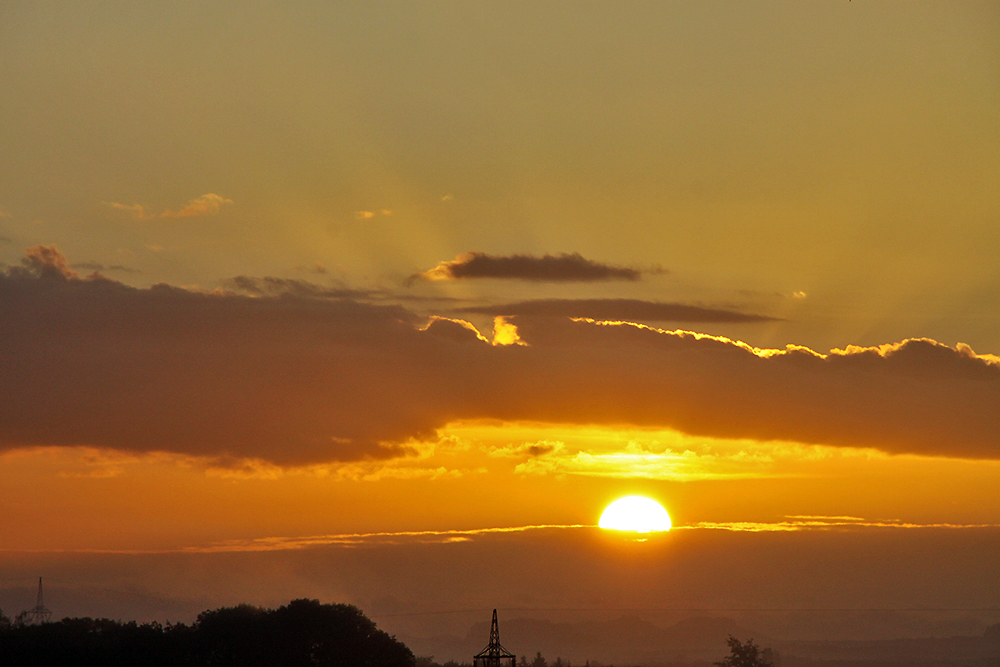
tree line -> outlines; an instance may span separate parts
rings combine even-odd
[[[0,612],[0,667],[30,665],[40,667],[420,667],[441,667],[430,658],[416,658],[407,646],[381,630],[356,607],[345,604],[321,604],[318,600],[298,599],[276,609],[266,609],[245,604],[202,612],[193,624],[140,623],[88,618],[65,618],[60,621],[35,625],[13,622]],[[719,667],[772,667],[775,656],[770,649],[762,650],[751,640],[744,643],[729,637],[730,655],[715,664]],[[559,658],[549,664],[539,651],[532,661],[522,655],[517,667],[573,667]],[[442,667],[467,667],[450,661]],[[597,667],[588,662],[585,667]]]
[[[298,599],[274,610],[242,605],[203,612],[192,625],[126,622],[105,619],[65,618],[60,621],[35,625],[14,624],[0,613],[0,667],[28,665],[42,667],[347,667],[415,667],[415,658],[409,648],[380,629],[355,606],[343,604],[321,604],[318,600]]]

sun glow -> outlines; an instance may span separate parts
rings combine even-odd
[[[628,496],[615,501],[605,509],[598,523],[600,528],[643,533],[663,531],[668,531],[671,527],[671,520],[665,509],[656,501],[640,496]]]

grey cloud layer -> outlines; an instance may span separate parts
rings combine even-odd
[[[416,276],[432,280],[452,280],[477,278],[516,279],[543,282],[557,282],[622,280],[635,281],[641,277],[641,272],[633,268],[608,265],[584,258],[578,253],[554,255],[546,254],[541,257],[518,254],[506,256],[491,255],[479,252],[470,252],[459,255],[453,260],[439,263],[437,267]]]
[[[886,451],[1000,459],[1000,368],[965,348],[954,349],[926,340],[910,340],[893,346],[820,356],[800,348],[765,355],[726,339],[556,318],[531,318],[519,323],[521,336],[530,346],[494,346],[456,322],[440,319],[427,326],[404,308],[290,293],[263,297],[198,293],[163,285],[141,290],[101,277],[81,280],[53,248],[34,249],[25,264],[0,275],[0,449],[38,445],[89,445],[139,451],[161,450],[217,457],[256,457],[284,464],[402,455],[410,438],[433,437],[436,429],[456,419],[486,418],[591,424],[628,424],[676,428],[692,434],[873,447]]]
[[[541,299],[491,306],[464,307],[455,311],[461,313],[476,313],[506,316],[519,316],[580,317],[600,320],[637,321],[709,322],[727,322],[731,323],[772,321],[776,319],[767,316],[743,313],[733,310],[706,308],[682,304],[653,302],[633,299]]]

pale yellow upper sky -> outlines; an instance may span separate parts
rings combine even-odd
[[[835,3],[400,3],[252,5],[241,3],[5,3],[0,10],[0,133],[1,260],[13,265],[27,246],[54,243],[75,263],[132,268],[105,272],[131,284],[173,283],[211,288],[236,275],[292,277],[398,289],[407,276],[471,250],[496,254],[577,252],[596,261],[667,270],[633,285],[535,286],[492,284],[411,287],[408,291],[492,300],[549,296],[610,296],[740,307],[788,319],[778,324],[713,330],[761,345],[803,344],[822,349],[924,336],[986,352],[1000,351],[1000,280],[994,252],[1000,235],[1000,13],[994,3]],[[233,201],[199,216],[161,217],[208,193]],[[328,275],[309,273],[319,261]]]

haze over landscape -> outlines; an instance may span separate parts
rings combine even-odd
[[[1000,13],[996,2],[855,2],[101,3],[11,1],[0,4],[0,605],[8,616],[32,606],[39,575],[54,615],[190,622],[205,609],[242,603],[276,607],[298,597],[354,605],[421,656],[468,662],[487,640],[490,610],[499,609],[505,645],[519,655],[651,665],[722,657],[727,634],[766,640],[788,654],[837,657],[814,641],[980,637],[1000,620]],[[631,494],[654,499],[670,514],[671,531],[635,534],[596,527],[611,501]],[[866,644],[869,655],[888,660],[914,647]]]

